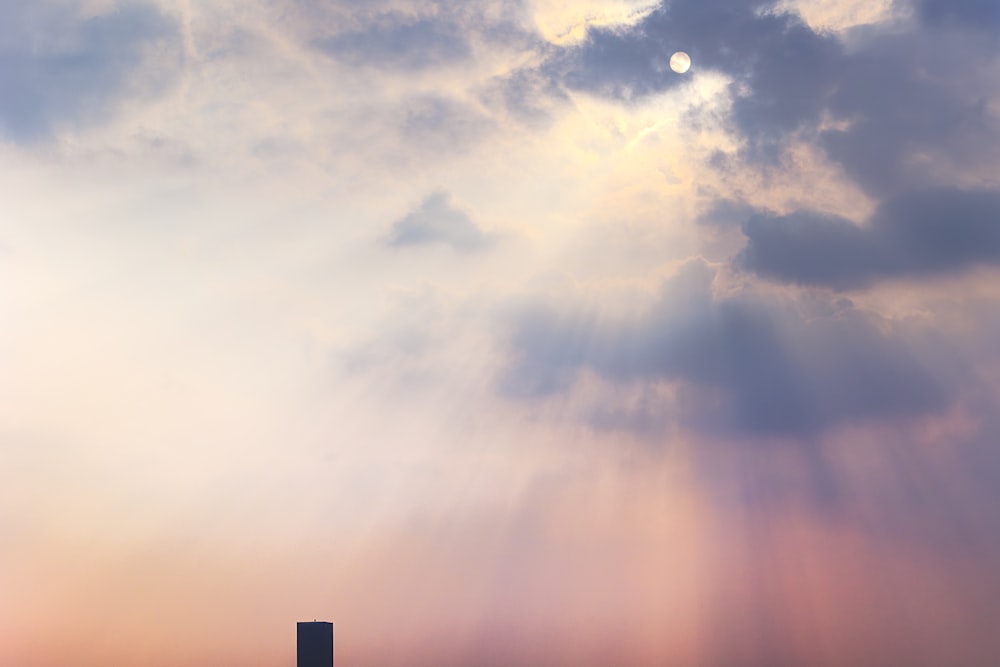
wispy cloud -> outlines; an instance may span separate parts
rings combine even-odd
[[[397,14],[387,14],[381,16],[369,27],[361,31],[342,33],[318,41],[317,46],[324,52],[348,65],[359,66],[392,67],[398,69],[417,69],[459,62],[470,57],[470,48],[459,25],[423,17],[415,18]]]

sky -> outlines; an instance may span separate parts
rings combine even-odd
[[[204,666],[291,667],[297,620],[335,622],[337,665],[457,667],[885,665],[987,667],[1000,661],[1000,24],[1000,4],[985,0],[0,0],[0,664],[17,667]],[[667,66],[674,51],[690,53],[691,71],[678,75]]]

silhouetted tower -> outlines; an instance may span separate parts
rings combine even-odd
[[[334,653],[333,622],[297,622],[297,667],[333,667],[334,659]]]

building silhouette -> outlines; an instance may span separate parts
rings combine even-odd
[[[297,622],[297,667],[333,667],[334,659],[334,646],[333,623],[327,622],[313,621],[313,622]]]

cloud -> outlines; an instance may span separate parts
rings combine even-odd
[[[825,110],[829,116],[842,122],[841,127],[820,130],[817,143],[866,193],[880,198],[918,187],[952,184],[956,176],[995,164],[1000,142],[1000,123],[986,101],[1000,91],[990,72],[990,61],[996,58],[991,48],[964,36],[932,32],[895,35],[876,35],[867,39],[863,47],[837,64],[838,79]]]
[[[387,67],[397,69],[419,69],[446,64],[467,59],[470,54],[470,47],[459,24],[428,17],[411,17],[397,13],[386,13],[370,26],[360,30],[343,33],[320,40],[315,44],[325,53],[352,66],[364,66]]]
[[[313,35],[311,43],[332,58],[351,66],[410,72],[470,62],[482,52],[494,57],[498,51],[520,51],[539,42],[538,38],[523,26],[523,11],[519,1],[497,0],[479,3],[446,1],[377,3],[360,8],[354,3],[348,2],[317,6],[298,3],[308,23],[303,29]]]
[[[745,133],[754,134],[792,130],[805,121],[816,116],[829,92],[831,71],[842,51],[835,37],[814,32],[794,13],[763,10],[774,3],[719,0],[705,2],[683,0],[661,5],[633,27],[590,28],[585,42],[564,52],[549,66],[569,87],[623,99],[664,91],[684,80],[670,71],[667,63],[672,52],[683,49],[692,56],[694,70],[714,68],[733,77],[734,117]]]
[[[515,120],[526,125],[536,127],[544,127],[550,122],[559,108],[568,103],[569,98],[557,80],[534,67],[519,67],[507,73],[494,77],[484,87],[481,94],[484,104],[490,108],[504,110]]]
[[[448,193],[443,191],[437,191],[428,196],[415,210],[394,223],[386,243],[398,247],[436,244],[447,245],[458,251],[465,252],[473,252],[487,249],[496,241],[492,235],[483,231],[466,212],[454,206]]]
[[[709,229],[725,229],[741,226],[750,216],[760,213],[754,207],[741,200],[720,198],[712,200],[710,205],[697,218],[697,222]]]
[[[162,90],[179,71],[181,52],[178,29],[174,21],[151,4],[131,3],[118,6],[106,13],[87,18],[79,11],[26,0],[9,0],[0,5],[0,132],[19,143],[45,141],[60,127],[99,124],[112,117],[123,99],[153,94]]]
[[[508,343],[509,363],[499,387],[508,396],[529,398],[569,392],[583,370],[620,386],[673,384],[678,388],[677,403],[685,425],[708,433],[733,431],[753,435],[810,436],[844,423],[923,415],[945,409],[953,395],[907,347],[903,329],[846,301],[769,296],[749,290],[725,297],[712,294],[713,269],[700,260],[691,261],[663,285],[660,296],[641,317],[604,322],[585,308],[562,313],[547,303],[524,311],[515,318]],[[656,418],[644,403],[635,431],[643,432]]]
[[[421,96],[415,99],[407,101],[405,105],[401,131],[403,140],[424,146],[438,153],[462,152],[483,138],[490,132],[496,129],[495,123],[476,108],[460,101],[441,96]]]
[[[936,188],[909,193],[884,202],[864,227],[843,218],[804,211],[782,216],[760,213],[751,216],[743,228],[749,241],[736,261],[741,267],[764,277],[800,284],[822,286],[840,290],[865,287],[881,279],[930,275],[956,272],[973,266],[1000,264],[1000,191],[967,191],[951,188]]]
[[[729,128],[743,141],[741,154],[751,162],[772,161],[782,146],[793,140],[815,144],[866,192],[878,198],[918,187],[947,184],[956,172],[995,165],[1000,148],[1000,122],[988,101],[1000,92],[992,65],[996,60],[995,44],[941,28],[945,22],[973,29],[997,23],[995,3],[970,0],[957,3],[925,0],[917,7],[923,23],[878,26],[852,32],[848,38],[815,30],[794,13],[776,8],[774,2],[745,2],[741,0],[678,0],[662,4],[633,27],[592,27],[580,45],[556,50],[541,68],[547,76],[569,88],[622,100],[663,92],[685,80],[669,72],[666,61],[675,49],[691,53],[694,77],[699,70],[713,70],[729,77]]]
[[[1000,26],[1000,6],[992,0],[918,0],[917,5],[918,14],[922,21],[932,24],[942,24],[961,25],[981,29],[994,29]]]

